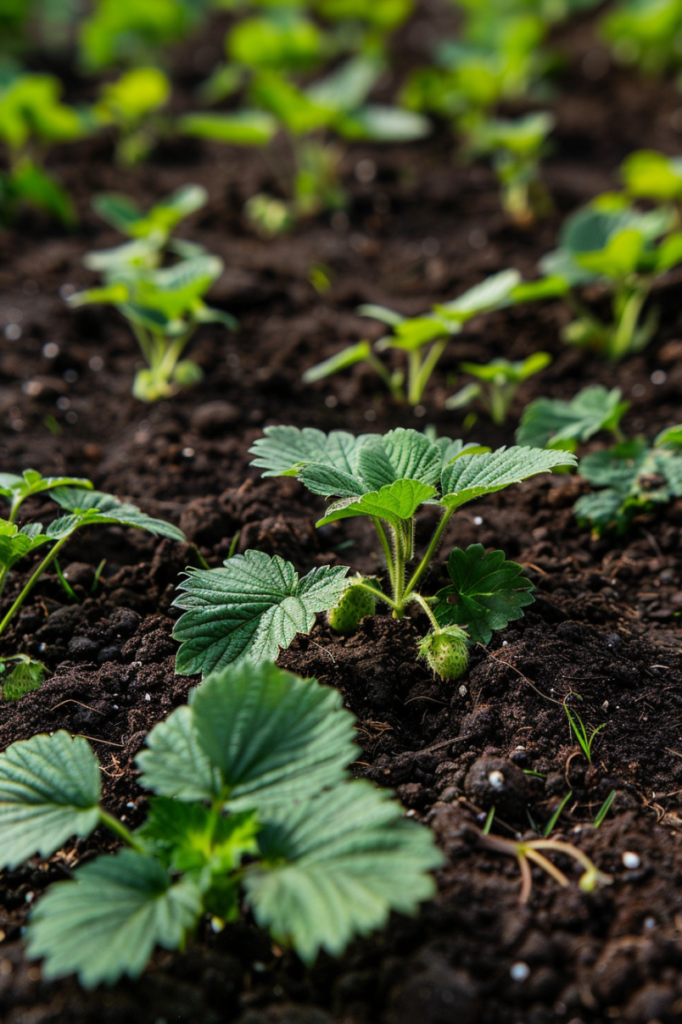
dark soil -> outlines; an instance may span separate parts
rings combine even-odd
[[[279,657],[282,666],[339,688],[358,719],[358,774],[396,789],[409,814],[431,823],[448,857],[436,898],[414,921],[395,917],[382,933],[356,943],[339,962],[323,956],[310,972],[247,921],[215,935],[208,927],[183,954],[158,953],[142,980],[87,994],[71,979],[49,985],[23,956],[20,935],[29,908],[46,884],[113,841],[104,833],[2,876],[0,887],[0,1012],[8,1023],[219,1024],[517,1024],[682,1021],[682,657],[679,623],[682,606],[682,500],[636,522],[629,537],[596,540],[577,528],[570,508],[584,487],[576,478],[554,477],[522,485],[467,508],[456,517],[444,544],[482,542],[525,564],[538,598],[525,618],[473,653],[468,674],[457,684],[438,683],[416,659],[415,640],[426,626],[421,620],[370,619],[350,639],[333,636],[323,622]],[[358,571],[381,572],[371,533],[354,519],[315,531],[322,504],[291,480],[263,481],[248,466],[247,447],[268,422],[366,431],[434,423],[441,434],[461,435],[462,416],[443,411],[460,359],[519,358],[541,347],[554,355],[554,364],[526,386],[506,428],[494,428],[482,417],[470,435],[488,444],[509,444],[523,403],[540,394],[569,397],[588,382],[620,387],[632,404],[624,429],[649,436],[681,419],[682,323],[675,275],[658,290],[662,329],[647,351],[615,368],[561,344],[558,333],[567,313],[559,303],[505,311],[475,322],[451,346],[416,412],[392,403],[364,367],[310,388],[300,382],[302,370],[373,329],[353,311],[364,300],[415,313],[510,265],[531,276],[537,257],[553,246],[561,215],[618,181],[613,169],[632,148],[679,150],[680,98],[672,84],[644,83],[612,69],[597,81],[586,74],[594,41],[589,22],[563,34],[568,67],[557,93],[558,128],[546,178],[557,212],[530,233],[513,230],[500,212],[494,180],[487,168],[457,163],[447,131],[416,147],[353,147],[346,159],[350,219],[320,219],[279,240],[264,243],[249,234],[239,212],[248,194],[274,185],[258,155],[207,145],[165,145],[148,165],[127,173],[113,167],[106,139],[57,151],[52,166],[76,196],[84,224],[70,236],[29,215],[0,238],[0,327],[19,322],[21,339],[0,341],[0,453],[4,470],[75,473],[178,524],[212,565],[221,564],[238,530],[240,551],[253,547],[291,559],[299,571],[348,561]],[[44,687],[15,704],[0,704],[0,746],[60,727],[89,738],[101,759],[107,805],[135,826],[145,814],[133,760],[151,727],[185,699],[196,680],[174,676],[173,601],[179,571],[196,559],[194,548],[108,527],[73,541],[62,562],[82,604],[68,604],[55,575],[45,578],[3,642],[1,653],[24,651],[42,658],[54,673]],[[206,184],[211,202],[182,229],[223,257],[227,266],[210,299],[241,318],[239,335],[204,327],[192,347],[207,376],[201,387],[149,408],[129,397],[139,352],[118,316],[98,308],[72,314],[59,294],[95,280],[81,265],[84,252],[118,240],[88,209],[91,193],[115,187],[146,203],[188,180]],[[614,882],[585,896],[566,857],[556,859],[572,880],[568,889],[537,873],[529,905],[518,906],[520,879],[515,860],[481,849],[478,830],[493,803],[499,836],[543,826],[570,791],[554,835],[578,844]],[[598,734],[591,766],[577,748],[561,703],[566,700]],[[327,265],[332,287],[320,296],[308,280],[315,263]],[[406,61],[420,61],[426,32],[414,30],[404,42]],[[360,159],[375,161],[376,179],[363,185],[352,174]],[[599,829],[590,824],[612,789],[613,807]],[[36,500],[26,514],[42,521],[54,506]],[[177,64],[191,85],[191,60],[183,50]],[[416,540],[428,537],[431,515],[424,511]],[[9,585],[6,601],[19,592],[27,567]],[[108,559],[98,588],[92,593],[95,566]],[[487,776],[500,769],[504,785],[493,792]],[[418,15],[417,24],[432,31],[434,15]],[[625,867],[623,853],[637,854],[639,867]],[[427,585],[437,587],[443,571],[435,568]],[[666,371],[663,383],[650,382],[654,370]]]

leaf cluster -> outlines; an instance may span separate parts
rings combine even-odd
[[[112,249],[88,253],[85,260],[86,267],[103,273],[104,285],[76,293],[67,300],[74,309],[89,304],[113,304],[129,322],[149,367],[137,372],[132,393],[142,401],[152,402],[172,394],[173,390],[201,379],[202,371],[196,363],[179,358],[199,324],[217,323],[234,330],[239,325],[227,312],[207,306],[203,297],[223,272],[223,262],[199,245],[179,239],[169,240],[170,233],[183,218],[203,206],[207,197],[202,186],[188,185],[180,188],[143,213],[128,196],[111,193],[98,196],[94,206],[100,214],[133,240]],[[170,266],[161,266],[165,249],[180,258]]]
[[[383,925],[391,908],[409,914],[434,891],[428,871],[443,862],[428,829],[404,819],[400,806],[367,782],[349,780],[346,767],[355,755],[353,715],[343,709],[339,693],[264,664],[213,674],[191,694],[189,706],[179,708],[153,729],[137,761],[141,785],[153,794],[144,826],[132,834],[102,807],[99,763],[85,739],[59,732],[14,743],[0,757],[0,867],[17,866],[33,854],[48,857],[72,836],[85,837],[102,823],[125,841],[127,849],[94,859],[75,871],[73,880],[54,884],[33,911],[27,936],[29,956],[44,957],[43,975],[50,979],[76,972],[85,987],[141,974],[155,946],[179,948],[206,912],[225,922],[238,918],[241,899],[280,944],[290,944],[309,963],[321,948],[338,955],[352,937]]]
[[[682,9],[678,0],[622,0],[604,15],[599,24],[600,35],[610,44],[614,56],[619,63],[637,66],[649,76],[659,76],[680,66],[680,53],[677,41],[682,31]]]
[[[537,352],[521,361],[512,362],[503,358],[492,359],[488,364],[479,364],[464,362],[459,365],[461,370],[477,379],[476,383],[472,382],[466,385],[446,401],[446,409],[461,409],[477,401],[496,424],[501,425],[505,422],[511,405],[515,398],[522,383],[551,364],[551,356],[544,352]],[[533,441],[523,441],[537,447],[546,447]]]
[[[147,157],[154,146],[159,128],[158,119],[153,117],[169,100],[171,93],[171,84],[165,73],[156,67],[137,67],[122,73],[116,81],[105,83],[100,90],[100,97],[93,110],[93,116],[104,126],[115,126],[119,137],[116,148],[116,156],[119,164],[132,165],[142,161]]]

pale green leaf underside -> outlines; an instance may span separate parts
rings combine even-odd
[[[334,606],[340,598],[346,586],[347,567],[323,567],[315,569],[300,579],[291,564],[276,556],[272,558],[261,552],[249,551],[225,561],[224,567],[212,570],[188,569],[188,577],[178,587],[182,592],[173,603],[187,612],[178,621],[173,636],[182,643],[176,659],[176,672],[188,674],[209,673],[245,657],[253,661],[274,661],[280,649],[288,647],[296,634],[311,632],[317,613]]]
[[[342,519],[362,515],[379,518],[397,527],[403,521],[411,519],[419,506],[437,494],[435,487],[412,480],[399,480],[392,484],[382,487],[380,491],[367,494],[356,500],[345,499],[330,506],[326,515],[316,524],[318,527]]]
[[[183,941],[186,930],[194,925],[202,910],[201,894],[195,885],[186,879],[171,885],[167,872],[156,860],[125,848],[115,856],[103,856],[79,869],[74,880],[53,885],[35,908],[28,931],[28,952],[30,957],[44,957],[43,974],[48,980],[77,972],[83,987],[89,988],[101,982],[113,983],[122,973],[134,977],[140,976],[156,944],[168,949],[176,949]]]
[[[14,867],[36,853],[48,857],[72,836],[86,836],[97,826],[99,819],[100,779],[98,763],[86,740],[61,731],[51,736],[41,734],[13,744],[0,756],[0,866]]]
[[[90,514],[87,521],[93,523],[117,523],[143,529],[155,535],[165,537],[182,542],[186,540],[182,531],[168,522],[149,516],[132,504],[122,502],[114,496],[100,492],[69,487],[53,489],[51,496],[61,507],[71,512],[88,511]],[[95,514],[95,510],[102,514],[99,518]]]
[[[259,839],[264,861],[274,867],[255,867],[247,871],[244,884],[258,923],[271,929],[276,938],[290,940],[303,961],[312,962],[320,948],[338,955],[354,934],[365,934],[386,922],[390,909],[413,914],[419,903],[433,894],[435,886],[427,872],[443,863],[430,832],[402,819],[400,806],[388,800],[390,795],[362,780],[332,789],[303,806],[281,806],[266,815],[266,823]]]
[[[574,456],[566,452],[541,450],[527,447],[511,447],[488,453],[461,457],[443,470],[441,481],[443,495],[442,502],[445,506],[457,508],[467,502],[486,494],[493,493],[536,474],[548,471],[557,466],[575,466],[577,461]]]

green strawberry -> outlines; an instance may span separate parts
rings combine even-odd
[[[451,625],[428,633],[419,643],[419,657],[425,659],[432,670],[443,680],[455,680],[462,676],[468,667],[468,635],[462,628],[456,625]]]
[[[350,585],[344,592],[339,603],[329,611],[327,617],[329,625],[337,632],[347,634],[354,632],[362,618],[375,613],[376,605],[376,600],[368,591],[357,585]]]

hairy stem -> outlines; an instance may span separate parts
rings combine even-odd
[[[627,298],[621,296],[620,309],[620,316],[617,321],[616,328],[611,340],[609,347],[608,355],[611,360],[616,361],[624,357],[631,349],[633,337],[638,323],[641,311],[648,294],[648,289],[640,286],[635,288]]]
[[[427,601],[419,594],[414,594],[412,599],[420,605],[427,615],[435,631],[436,630],[440,630],[440,625],[437,620]]]
[[[377,517],[371,517],[376,530],[386,558],[391,588],[395,593],[395,567],[389,542],[380,519]]]
[[[456,508],[452,507],[445,511],[428,547],[426,552],[405,588],[404,595],[406,599],[411,593],[428,567],[431,561],[442,536],[444,529]]]

